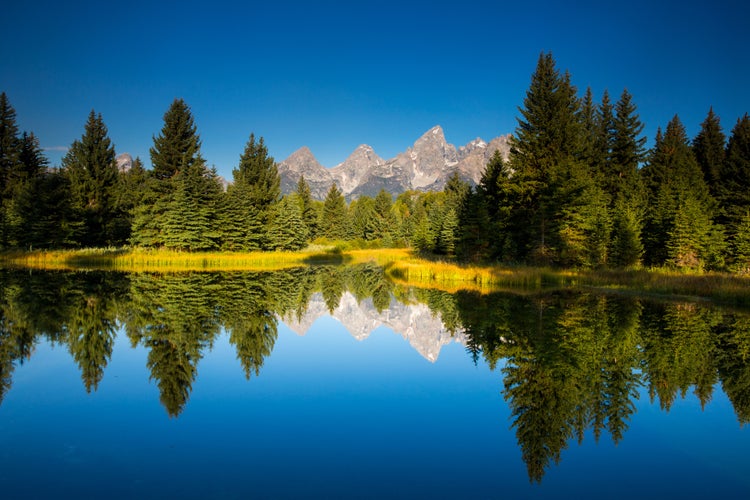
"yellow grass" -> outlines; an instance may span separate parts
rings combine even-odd
[[[298,252],[183,252],[165,250],[126,249],[89,249],[85,250],[63,250],[8,253],[0,255],[0,265],[53,270],[96,269],[126,271],[146,271],[169,272],[194,271],[247,271],[276,270],[307,265],[313,263],[340,263],[343,259],[342,255],[334,251],[315,250]]]
[[[486,293],[503,289],[538,289],[549,286],[582,286],[628,293],[711,298],[723,302],[750,307],[750,277],[717,273],[687,274],[666,269],[614,270],[564,270],[543,268],[463,265],[451,262],[417,258],[410,249],[385,249],[341,250],[335,247],[318,245],[299,252],[258,252],[244,253],[222,252],[179,252],[166,250],[122,249],[101,249],[16,252],[0,254],[0,266],[58,270],[97,269],[133,272],[144,271],[167,272],[196,271],[269,271],[315,264],[339,264],[373,262],[383,267],[390,278],[397,283],[409,286],[436,288],[446,291],[470,290]]]

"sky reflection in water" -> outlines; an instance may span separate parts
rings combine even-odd
[[[475,365],[462,337],[443,345],[434,364],[421,355],[399,333],[381,326],[363,340],[356,340],[340,322],[323,315],[302,337],[280,322],[272,351],[248,380],[230,335],[222,328],[203,351],[184,406],[172,417],[160,399],[159,384],[150,378],[148,341],[132,344],[123,327],[116,331],[113,350],[98,384],[89,394],[64,339],[54,343],[41,334],[30,358],[13,363],[12,384],[0,404],[0,494],[3,498],[60,497],[330,497],[464,498],[535,497],[722,496],[739,498],[750,492],[747,426],[741,428],[735,408],[717,382],[703,410],[692,385],[683,398],[679,390],[668,411],[661,409],[661,392],[650,402],[651,379],[635,390],[634,409],[617,447],[606,429],[596,441],[592,425],[587,426],[580,446],[575,435],[565,441],[558,464],[544,463],[542,476],[531,482],[512,414],[519,400],[507,401],[506,374],[517,358],[501,358],[492,371],[481,352]],[[657,355],[644,355],[644,369],[658,370]],[[538,307],[538,299],[515,298],[518,307]],[[567,299],[550,308],[555,323],[564,323],[559,308]],[[388,311],[377,313],[368,298],[359,301],[377,317],[388,317]],[[652,317],[669,317],[674,306],[661,306]],[[639,343],[656,351],[651,335],[643,333]],[[649,306],[639,313],[641,327],[649,322]],[[475,334],[487,346],[487,332]]]

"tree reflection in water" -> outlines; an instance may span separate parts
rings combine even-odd
[[[313,293],[320,293],[329,311],[336,309],[347,291],[360,302],[370,298],[377,312],[386,311],[394,297],[401,302],[426,304],[452,333],[462,332],[469,355],[476,364],[482,359],[502,376],[501,391],[511,410],[512,423],[531,481],[541,481],[547,468],[561,459],[562,453],[573,439],[582,442],[588,431],[597,442],[605,432],[615,444],[621,441],[635,412],[640,387],[666,411],[691,389],[704,407],[710,402],[715,384],[720,381],[742,426],[750,420],[750,315],[691,303],[645,301],[638,298],[569,290],[542,292],[519,291],[487,294],[399,288],[386,279],[382,270],[374,265],[312,267],[265,273],[140,273],[1,271],[0,276],[0,402],[11,388],[14,368],[33,355],[35,345],[42,340],[66,346],[80,370],[85,391],[96,391],[106,371],[119,330],[123,329],[132,346],[142,345],[147,351],[147,365],[169,417],[177,417],[187,405],[202,357],[210,350],[220,332],[226,331],[247,379],[258,376],[277,342],[279,317],[303,318]]]

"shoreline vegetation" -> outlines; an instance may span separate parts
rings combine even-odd
[[[152,272],[159,273],[227,271],[269,271],[314,265],[344,265],[371,262],[383,268],[386,275],[397,284],[414,287],[438,289],[449,292],[468,290],[483,293],[507,290],[518,291],[552,288],[591,288],[606,292],[710,301],[735,306],[750,307],[750,277],[716,272],[687,272],[664,268],[647,268],[615,270],[567,269],[521,266],[487,265],[472,265],[420,256],[409,248],[383,249],[342,249],[336,246],[311,246],[302,251],[290,252],[187,252],[134,248],[14,251],[0,253],[0,267],[73,271],[104,270],[126,272]]]

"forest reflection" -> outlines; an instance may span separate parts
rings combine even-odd
[[[634,415],[639,394],[647,394],[665,410],[691,390],[705,407],[719,382],[730,400],[741,426],[750,420],[750,315],[743,312],[714,308],[694,303],[649,301],[627,296],[568,290],[485,294],[400,288],[388,281],[381,269],[373,265],[342,267],[310,267],[270,273],[204,273],[162,274],[140,273],[0,271],[0,403],[11,388],[14,369],[34,354],[34,346],[43,340],[65,347],[80,370],[82,382],[87,392],[95,391],[105,374],[119,332],[125,332],[131,346],[143,346],[147,352],[147,365],[168,416],[177,417],[188,402],[201,358],[211,350],[217,337],[225,330],[247,378],[259,375],[277,340],[279,318],[304,317],[313,294],[319,294],[332,314],[348,291],[359,301],[369,300],[378,312],[387,310],[393,302],[426,304],[441,320],[446,330],[461,335],[471,361],[483,360],[500,375],[498,383],[512,414],[512,423],[531,481],[539,481],[573,439],[581,443],[588,432],[598,441],[605,433],[616,443],[622,440]]]

